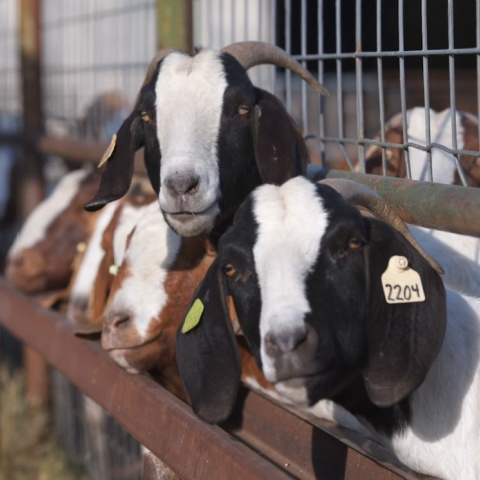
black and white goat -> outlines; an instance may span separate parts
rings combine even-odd
[[[160,207],[169,225],[182,236],[193,236],[203,232],[210,232],[215,226],[217,231],[231,217],[245,197],[257,186],[263,183],[281,184],[288,179],[305,172],[308,153],[302,135],[281,102],[274,95],[253,86],[246,71],[253,66],[267,63],[292,70],[303,78],[319,93],[326,94],[325,90],[310,73],[278,47],[259,42],[241,42],[226,47],[221,51],[203,50],[192,56],[182,52],[169,50],[159,52],[150,64],[133,112],[124,122],[111,146],[110,156],[102,176],[101,186],[95,198],[86,206],[87,210],[96,210],[126,194],[132,178],[134,151],[145,146],[145,161],[152,186],[159,196]]]
[[[280,186],[266,185],[258,188],[238,210],[232,228],[221,238],[217,257],[196,295],[203,303],[204,310],[198,325],[186,333],[177,333],[177,359],[185,387],[195,411],[208,421],[228,416],[235,400],[239,378],[239,362],[228,306],[232,297],[240,327],[263,373],[281,395],[304,407],[327,398],[346,408],[369,427],[378,438],[395,452],[399,459],[414,470],[447,479],[480,479],[480,367],[480,303],[473,298],[445,289],[439,275],[440,267],[423,252],[403,224],[374,193],[352,182],[338,180],[331,184],[343,197],[328,185],[312,183],[299,177]],[[424,302],[388,304],[380,281],[392,256],[406,257],[409,266],[419,274],[425,294]],[[366,206],[382,219],[362,214],[353,205]]]

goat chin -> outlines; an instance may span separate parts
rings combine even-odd
[[[213,228],[215,224],[215,219],[219,211],[218,205],[215,205],[203,213],[189,215],[188,218],[184,216],[186,214],[181,214],[182,216],[170,214],[165,214],[165,219],[167,223],[172,229],[174,232],[183,237],[191,237],[210,232]]]

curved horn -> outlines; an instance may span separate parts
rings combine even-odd
[[[150,82],[156,70],[158,63],[175,50],[173,49],[163,49],[158,51],[155,55],[150,62],[143,82],[141,88]],[[136,100],[135,105],[137,105],[140,97],[140,93],[139,93]]]
[[[429,256],[412,235],[403,221],[392,207],[387,204],[379,195],[367,187],[363,185],[347,179],[325,179],[319,182],[319,183],[328,185],[334,189],[343,196],[345,200],[349,203],[365,207],[377,216],[388,223],[406,238],[406,239],[425,259],[439,274],[443,274],[444,270],[438,263]]]
[[[311,73],[279,47],[264,42],[252,41],[246,41],[232,44],[223,48],[222,51],[231,55],[236,58],[243,67],[247,70],[254,66],[265,64],[271,64],[283,68],[288,69],[299,75],[303,79],[318,93],[327,96],[329,95],[328,90],[320,84],[318,82]]]

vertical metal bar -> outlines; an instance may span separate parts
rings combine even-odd
[[[285,0],[285,49],[288,55],[292,54],[291,53],[291,0]],[[291,114],[292,106],[292,101],[291,78],[291,74],[290,70],[285,70],[285,77],[286,99],[286,105],[287,109]]]
[[[207,20],[207,46],[212,49],[213,37],[213,22],[212,15],[208,12],[212,12],[212,0],[203,0],[207,2],[207,6],[205,10],[205,16]],[[160,25],[159,28],[160,30]]]
[[[303,56],[307,54],[307,24],[306,20],[307,10],[307,4],[306,0],[302,0],[301,3],[301,55]],[[309,134],[308,123],[307,88],[306,82],[301,81],[302,119],[302,124],[304,135]],[[306,61],[302,61],[302,66],[306,69]]]
[[[23,105],[24,134],[37,135],[43,131],[43,116],[41,78],[41,33],[40,24],[42,4],[40,0],[20,0],[20,13],[19,46],[21,57],[21,74]],[[22,180],[21,199],[22,215],[24,219],[44,197],[44,182],[42,168],[43,158],[39,152],[30,152],[26,150],[24,156],[26,163],[22,171]],[[49,369],[45,359],[32,349],[24,345],[23,353],[26,376],[26,394],[30,401],[47,406],[49,397]]]
[[[223,8],[223,0],[221,0],[217,3],[219,3],[218,11],[219,19],[218,26],[219,24],[219,29],[218,33],[219,37],[219,43],[218,47],[221,48],[224,46],[223,27],[224,27]]]
[[[320,94],[319,99],[319,140],[321,164],[325,167],[325,150],[326,146],[323,140],[325,136],[324,111],[324,98]],[[324,31],[323,24],[324,26],[323,9],[323,0],[318,0],[317,24],[318,28],[318,51],[319,55],[324,54],[324,37],[323,33]],[[318,80],[320,84],[324,85],[324,63],[322,59],[319,59],[318,64]]]
[[[476,0],[476,44],[477,48],[480,48],[480,0]],[[480,118],[480,53],[477,56],[477,117]],[[478,122],[478,137],[480,140],[480,122]]]
[[[262,32],[263,12],[263,4],[262,0],[258,0],[258,27],[257,40],[262,40]],[[264,68],[262,65],[258,70],[258,74],[257,79],[259,85],[262,86],[262,80],[263,80],[262,76],[262,72]]]
[[[451,123],[452,127],[452,146],[453,150],[457,150],[457,140],[456,117],[456,98],[455,75],[455,62],[454,55],[450,52],[449,57],[449,76],[450,98]],[[448,47],[451,52],[454,49],[454,21],[453,0],[448,0]],[[459,155],[455,153],[454,156],[457,169],[461,181],[464,186],[467,186],[467,182],[461,165],[459,159]]]
[[[249,0],[245,0],[244,3],[244,40],[248,40],[249,34],[248,36],[248,31],[249,21],[248,14]]]
[[[236,41],[235,39],[236,27],[235,29],[236,24],[235,23],[236,19],[235,12],[235,7],[236,3],[235,0],[231,0],[230,3],[231,14],[230,18],[231,28],[231,43],[233,43]]]
[[[343,97],[342,65],[342,58],[336,58],[337,102],[338,137],[340,138],[340,148],[345,157],[348,165],[351,170],[354,170],[354,166],[349,157],[345,147],[341,140],[345,139],[344,132]],[[342,53],[341,30],[341,8],[342,10],[341,0],[336,0],[336,11],[335,15],[336,31],[336,54],[339,55]]]
[[[431,144],[430,119],[430,109],[429,86],[429,76],[428,55],[423,55],[423,75],[424,91],[425,113],[425,130],[426,134],[425,141],[428,148],[427,153],[428,179],[429,183],[433,181],[433,176],[432,153],[430,148]],[[422,22],[422,50],[428,50],[428,33],[427,4],[427,0],[422,0],[421,10]]]
[[[270,27],[271,35],[270,41],[272,45],[276,45],[276,39],[277,17],[277,4],[276,0],[271,0],[270,2],[271,8],[270,12],[270,16],[272,23]],[[276,83],[277,71],[275,66],[272,66],[273,70],[273,92],[277,95],[277,85]]]
[[[411,171],[409,151],[408,147],[406,145],[408,142],[408,126],[407,117],[406,96],[405,73],[405,59],[401,54],[399,57],[400,83],[401,109],[402,111],[402,122],[404,138],[404,148],[406,163],[407,178],[411,178]],[[398,19],[399,41],[399,53],[404,53],[404,4],[403,0],[398,0]]]
[[[385,130],[385,106],[384,97],[383,74],[383,62],[380,56],[377,59],[377,71],[378,77],[379,99],[380,127],[380,135],[382,144],[386,141]],[[381,17],[382,13],[381,8],[381,0],[376,0],[376,34],[377,52],[382,52],[382,38]],[[382,167],[383,175],[387,175],[386,147],[382,146]]]
[[[356,58],[355,62],[356,68],[356,95],[357,117],[357,140],[364,140],[364,125],[363,102],[363,78],[362,61],[360,58]],[[361,53],[362,49],[362,0],[356,0],[356,25],[355,29],[356,43],[356,51]],[[358,146],[358,151],[360,171],[365,174],[365,167],[364,144]]]

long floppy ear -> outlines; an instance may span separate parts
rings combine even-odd
[[[293,177],[306,174],[308,159],[308,151],[303,136],[294,121],[280,101],[273,95],[256,87],[257,103],[254,109],[254,116],[252,125],[256,163],[263,182],[280,185]]]
[[[371,234],[371,239],[368,247],[370,296],[367,329],[368,355],[367,366],[363,373],[366,387],[370,398],[374,404],[384,407],[390,406],[400,401],[416,389],[424,380],[442,345],[446,324],[446,299],[444,286],[439,275],[402,235],[384,222],[374,219],[369,219]],[[425,294],[425,302],[387,304],[381,282],[381,276],[387,268],[389,260],[393,255],[399,255],[407,258],[409,266],[419,274]]]
[[[133,111],[122,124],[118,130],[116,143],[103,171],[99,189],[94,199],[85,205],[86,211],[95,211],[100,209],[110,202],[118,199],[124,196],[127,192],[130,186],[133,174],[135,153],[143,144],[143,136],[138,131],[140,119],[137,112]]]
[[[241,376],[241,365],[236,343],[229,316],[223,277],[217,258],[211,266],[204,280],[196,293],[190,306],[189,312],[195,302],[201,301],[204,308],[198,324],[186,332],[187,326],[184,320],[177,333],[176,346],[177,363],[184,386],[194,412],[201,418],[211,424],[217,424],[227,419],[232,412],[236,399]]]

